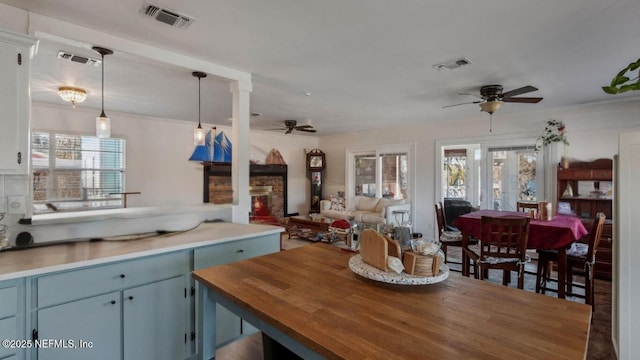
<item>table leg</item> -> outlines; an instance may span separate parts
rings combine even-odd
[[[461,264],[462,270],[462,275],[468,277],[469,275],[469,265],[468,256],[465,250],[467,248],[469,239],[469,235],[466,231],[462,231],[462,266]]]
[[[558,249],[558,260],[557,264],[558,276],[557,274],[558,282],[558,298],[563,299],[565,298],[566,280],[566,273],[567,263],[566,248],[562,247]]]

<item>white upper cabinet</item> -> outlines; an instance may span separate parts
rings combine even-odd
[[[0,29],[0,110],[0,159],[0,174],[28,174],[30,161],[30,116],[31,110],[30,89],[30,62],[37,50],[38,40],[29,36],[8,32]]]

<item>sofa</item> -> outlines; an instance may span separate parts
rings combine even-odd
[[[396,220],[394,212],[403,210],[410,211],[412,205],[405,200],[401,200],[360,196],[355,196],[347,208],[343,198],[336,197],[332,196],[330,200],[321,200],[320,205],[320,214],[325,217],[333,219],[344,219],[367,223],[380,224],[397,224],[398,221],[403,221],[402,215],[398,215]],[[410,221],[410,216],[404,215],[404,221]]]

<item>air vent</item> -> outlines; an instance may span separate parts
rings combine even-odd
[[[148,2],[145,2],[139,12],[144,15],[154,18],[158,21],[169,25],[183,29],[187,28],[195,19],[183,14],[181,14],[173,10],[165,8],[159,5]]]
[[[72,53],[61,50],[58,53],[57,58],[83,64],[94,66],[98,67],[101,63],[101,61],[102,60],[73,54]]]
[[[464,58],[462,58],[447,62],[433,65],[433,69],[434,68],[441,71],[451,70],[456,69],[463,66],[471,64],[471,62],[469,59],[462,57]]]

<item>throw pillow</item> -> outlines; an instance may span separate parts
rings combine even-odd
[[[330,195],[331,203],[331,210],[344,211],[345,211],[345,199],[341,197],[337,197],[333,195]]]

